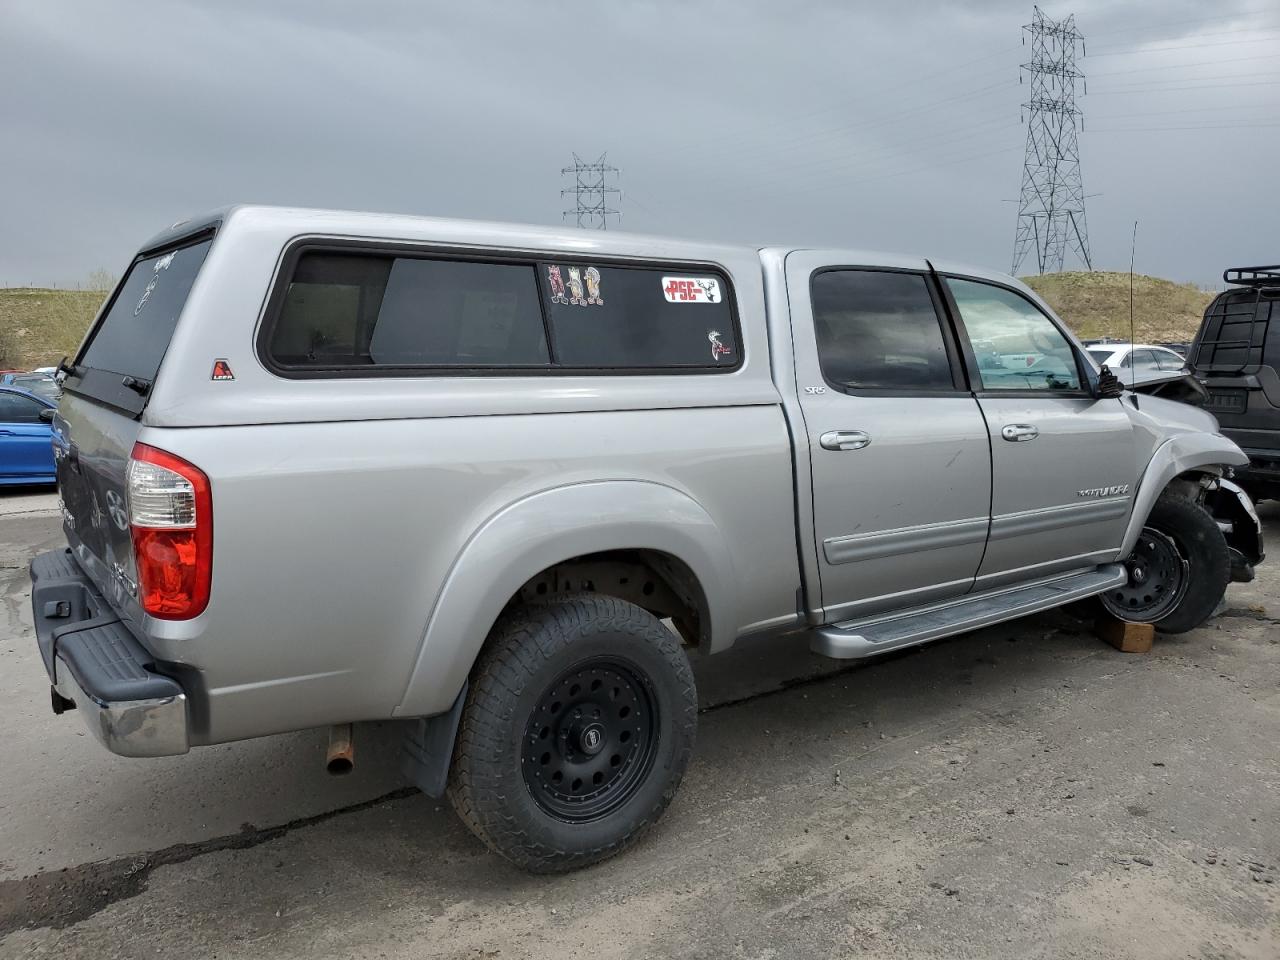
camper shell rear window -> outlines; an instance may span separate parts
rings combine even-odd
[[[483,258],[449,252],[370,248],[364,245],[303,243],[288,252],[259,337],[259,353],[270,368],[284,377],[307,377],[691,372],[710,373],[738,370],[742,362],[738,320],[728,277],[711,265],[642,265],[609,261],[506,257]]]
[[[158,251],[144,252],[133,262],[77,356],[74,370],[63,387],[137,415],[145,405],[145,398],[157,374],[189,294],[213,240],[212,234],[208,232]]]

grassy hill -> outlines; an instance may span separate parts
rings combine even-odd
[[[1114,272],[1064,272],[1021,278],[1033,289],[1083,338],[1110,336],[1129,339],[1129,274]],[[1137,342],[1189,341],[1194,337],[1205,309],[1215,294],[1191,284],[1179,284],[1155,277],[1134,275],[1134,306],[1135,334]]]
[[[0,289],[0,367],[28,368],[56,363],[62,356],[73,353],[106,294],[105,289],[63,290],[34,288]],[[1128,337],[1129,279],[1126,273],[1092,272],[1068,272],[1024,278],[1081,337]],[[1190,285],[1142,275],[1135,277],[1135,316],[1137,337],[1140,342],[1189,340],[1194,336],[1204,310],[1214,294]]]
[[[37,288],[2,288],[0,292],[0,368],[29,368],[56,364],[59,359],[74,352],[106,295],[104,290],[61,290]]]

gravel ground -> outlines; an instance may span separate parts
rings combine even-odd
[[[356,773],[336,781],[323,775],[323,731],[197,750],[185,757],[139,762],[109,756],[92,741],[75,714],[53,717],[30,623],[26,561],[59,537],[52,496],[0,494],[0,718],[8,734],[0,783],[0,957],[550,957],[632,958],[1005,957],[1280,958],[1280,575],[1264,564],[1257,582],[1230,588],[1226,613],[1191,635],[1159,638],[1151,655],[1118,654],[1059,612],[984,630],[873,664],[850,668],[808,655],[802,640],[750,644],[696,665],[704,708],[694,763],[669,814],[642,844],[621,858],[564,878],[526,877],[485,851],[443,805],[402,787],[395,770],[396,728],[391,724],[360,727]],[[1265,506],[1270,537],[1280,537],[1280,509]]]

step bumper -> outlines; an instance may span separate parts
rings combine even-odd
[[[61,713],[72,704],[81,712],[91,733],[111,752],[128,757],[151,757],[184,754],[189,750],[187,696],[178,681],[154,670],[154,660],[109,606],[66,549],[38,555],[31,564],[33,614],[39,648],[54,691],[54,712]]]

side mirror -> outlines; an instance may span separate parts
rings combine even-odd
[[[42,408],[38,414],[40,421],[50,423],[53,421],[57,411],[53,408]]]
[[[1125,390],[1123,383],[1111,371],[1107,365],[1102,365],[1094,391],[1094,397],[1108,399],[1121,397]]]

